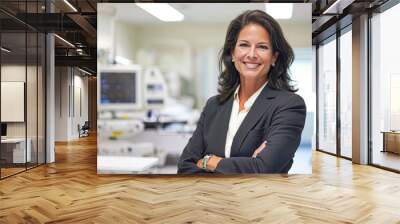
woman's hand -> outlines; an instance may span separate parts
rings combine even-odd
[[[207,162],[206,166],[207,170],[212,171],[214,171],[216,168],[218,164],[222,158],[214,155],[210,157]],[[197,161],[197,167],[200,169],[202,169],[202,159],[201,159]]]
[[[206,169],[210,171],[214,171],[218,165],[218,164],[223,158],[213,155],[208,160],[206,165]],[[253,158],[257,157],[257,156],[260,152],[266,148],[266,145],[267,141],[264,141],[254,152],[252,156]],[[202,160],[204,159],[201,159],[197,161],[197,164],[196,164],[199,169],[203,169],[202,164]]]
[[[207,163],[206,168],[207,166],[207,170],[214,171],[216,168],[218,164],[222,159],[223,158],[214,155],[212,156],[211,156]]]
[[[197,167],[200,169],[202,169],[202,159],[201,159],[197,161]]]
[[[254,152],[252,156],[253,158],[257,157],[257,156],[266,146],[267,141],[264,141]]]

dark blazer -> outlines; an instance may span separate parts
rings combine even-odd
[[[178,163],[178,174],[203,173],[207,172],[196,167],[196,162],[207,154],[212,154],[223,158],[219,163],[214,172],[219,173],[229,174],[238,173],[287,173],[291,167],[293,162],[293,158],[301,139],[301,133],[303,129],[305,121],[306,111],[305,103],[301,97],[293,93],[286,91],[273,89],[267,84],[259,95],[237,131],[232,143],[230,158],[225,158],[225,143],[233,102],[233,94],[225,103],[221,104],[218,102],[216,96],[210,98],[207,102],[201,114],[197,127],[188,143],[184,149]],[[252,158],[252,153],[266,140],[267,142],[266,146],[256,158]]]

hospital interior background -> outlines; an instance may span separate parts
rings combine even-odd
[[[250,9],[265,9],[265,4],[204,4],[198,5],[178,4],[184,14],[190,14],[189,18],[179,22],[164,23],[159,21],[135,4],[110,4],[98,4],[98,59],[99,65],[98,88],[98,116],[98,173],[140,173],[175,174],[177,170],[177,161],[195,128],[201,111],[207,99],[217,94],[218,82],[218,56],[223,44],[227,28],[231,20],[244,11]],[[283,30],[295,53],[295,60],[290,69],[294,85],[299,89],[298,94],[304,98],[307,106],[307,117],[301,143],[296,153],[290,173],[311,174],[311,152],[315,121],[315,84],[312,69],[312,51],[310,38],[311,21],[311,8],[310,4],[295,4],[293,8],[293,18],[285,20],[280,20]],[[128,82],[133,87],[132,93],[125,93],[129,88]],[[210,16],[204,17],[204,12],[210,12]],[[124,100],[129,103],[120,104]]]

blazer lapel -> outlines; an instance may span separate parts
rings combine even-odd
[[[232,95],[225,103],[221,105],[219,111],[216,116],[215,119],[217,121],[216,132],[213,133],[215,134],[213,138],[215,142],[216,149],[217,149],[221,156],[225,157],[225,148],[226,140],[229,124],[232,109],[233,101],[233,93]]]
[[[231,155],[234,155],[240,152],[241,145],[251,128],[254,127],[261,118],[268,106],[268,101],[276,97],[278,91],[273,89],[267,84],[259,95],[246,116],[236,133],[232,143],[231,150]],[[228,120],[229,122],[229,117]]]

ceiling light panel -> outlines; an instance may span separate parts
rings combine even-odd
[[[290,19],[292,18],[293,10],[293,3],[266,3],[265,6],[266,13],[267,13],[276,19]]]
[[[87,71],[82,69],[78,67],[78,71],[79,70],[84,73],[88,75],[93,75]]]
[[[64,0],[64,1],[74,12],[78,12],[78,11],[68,0]]]
[[[10,53],[12,51],[6,48],[2,47],[0,48],[2,52],[3,51],[7,53]]]
[[[75,45],[74,45],[65,39],[60,36],[56,34],[53,35],[68,45],[73,48],[75,48]]]
[[[146,11],[160,20],[166,22],[175,22],[184,20],[184,15],[174,8],[168,4],[166,3],[136,3],[136,5]]]

